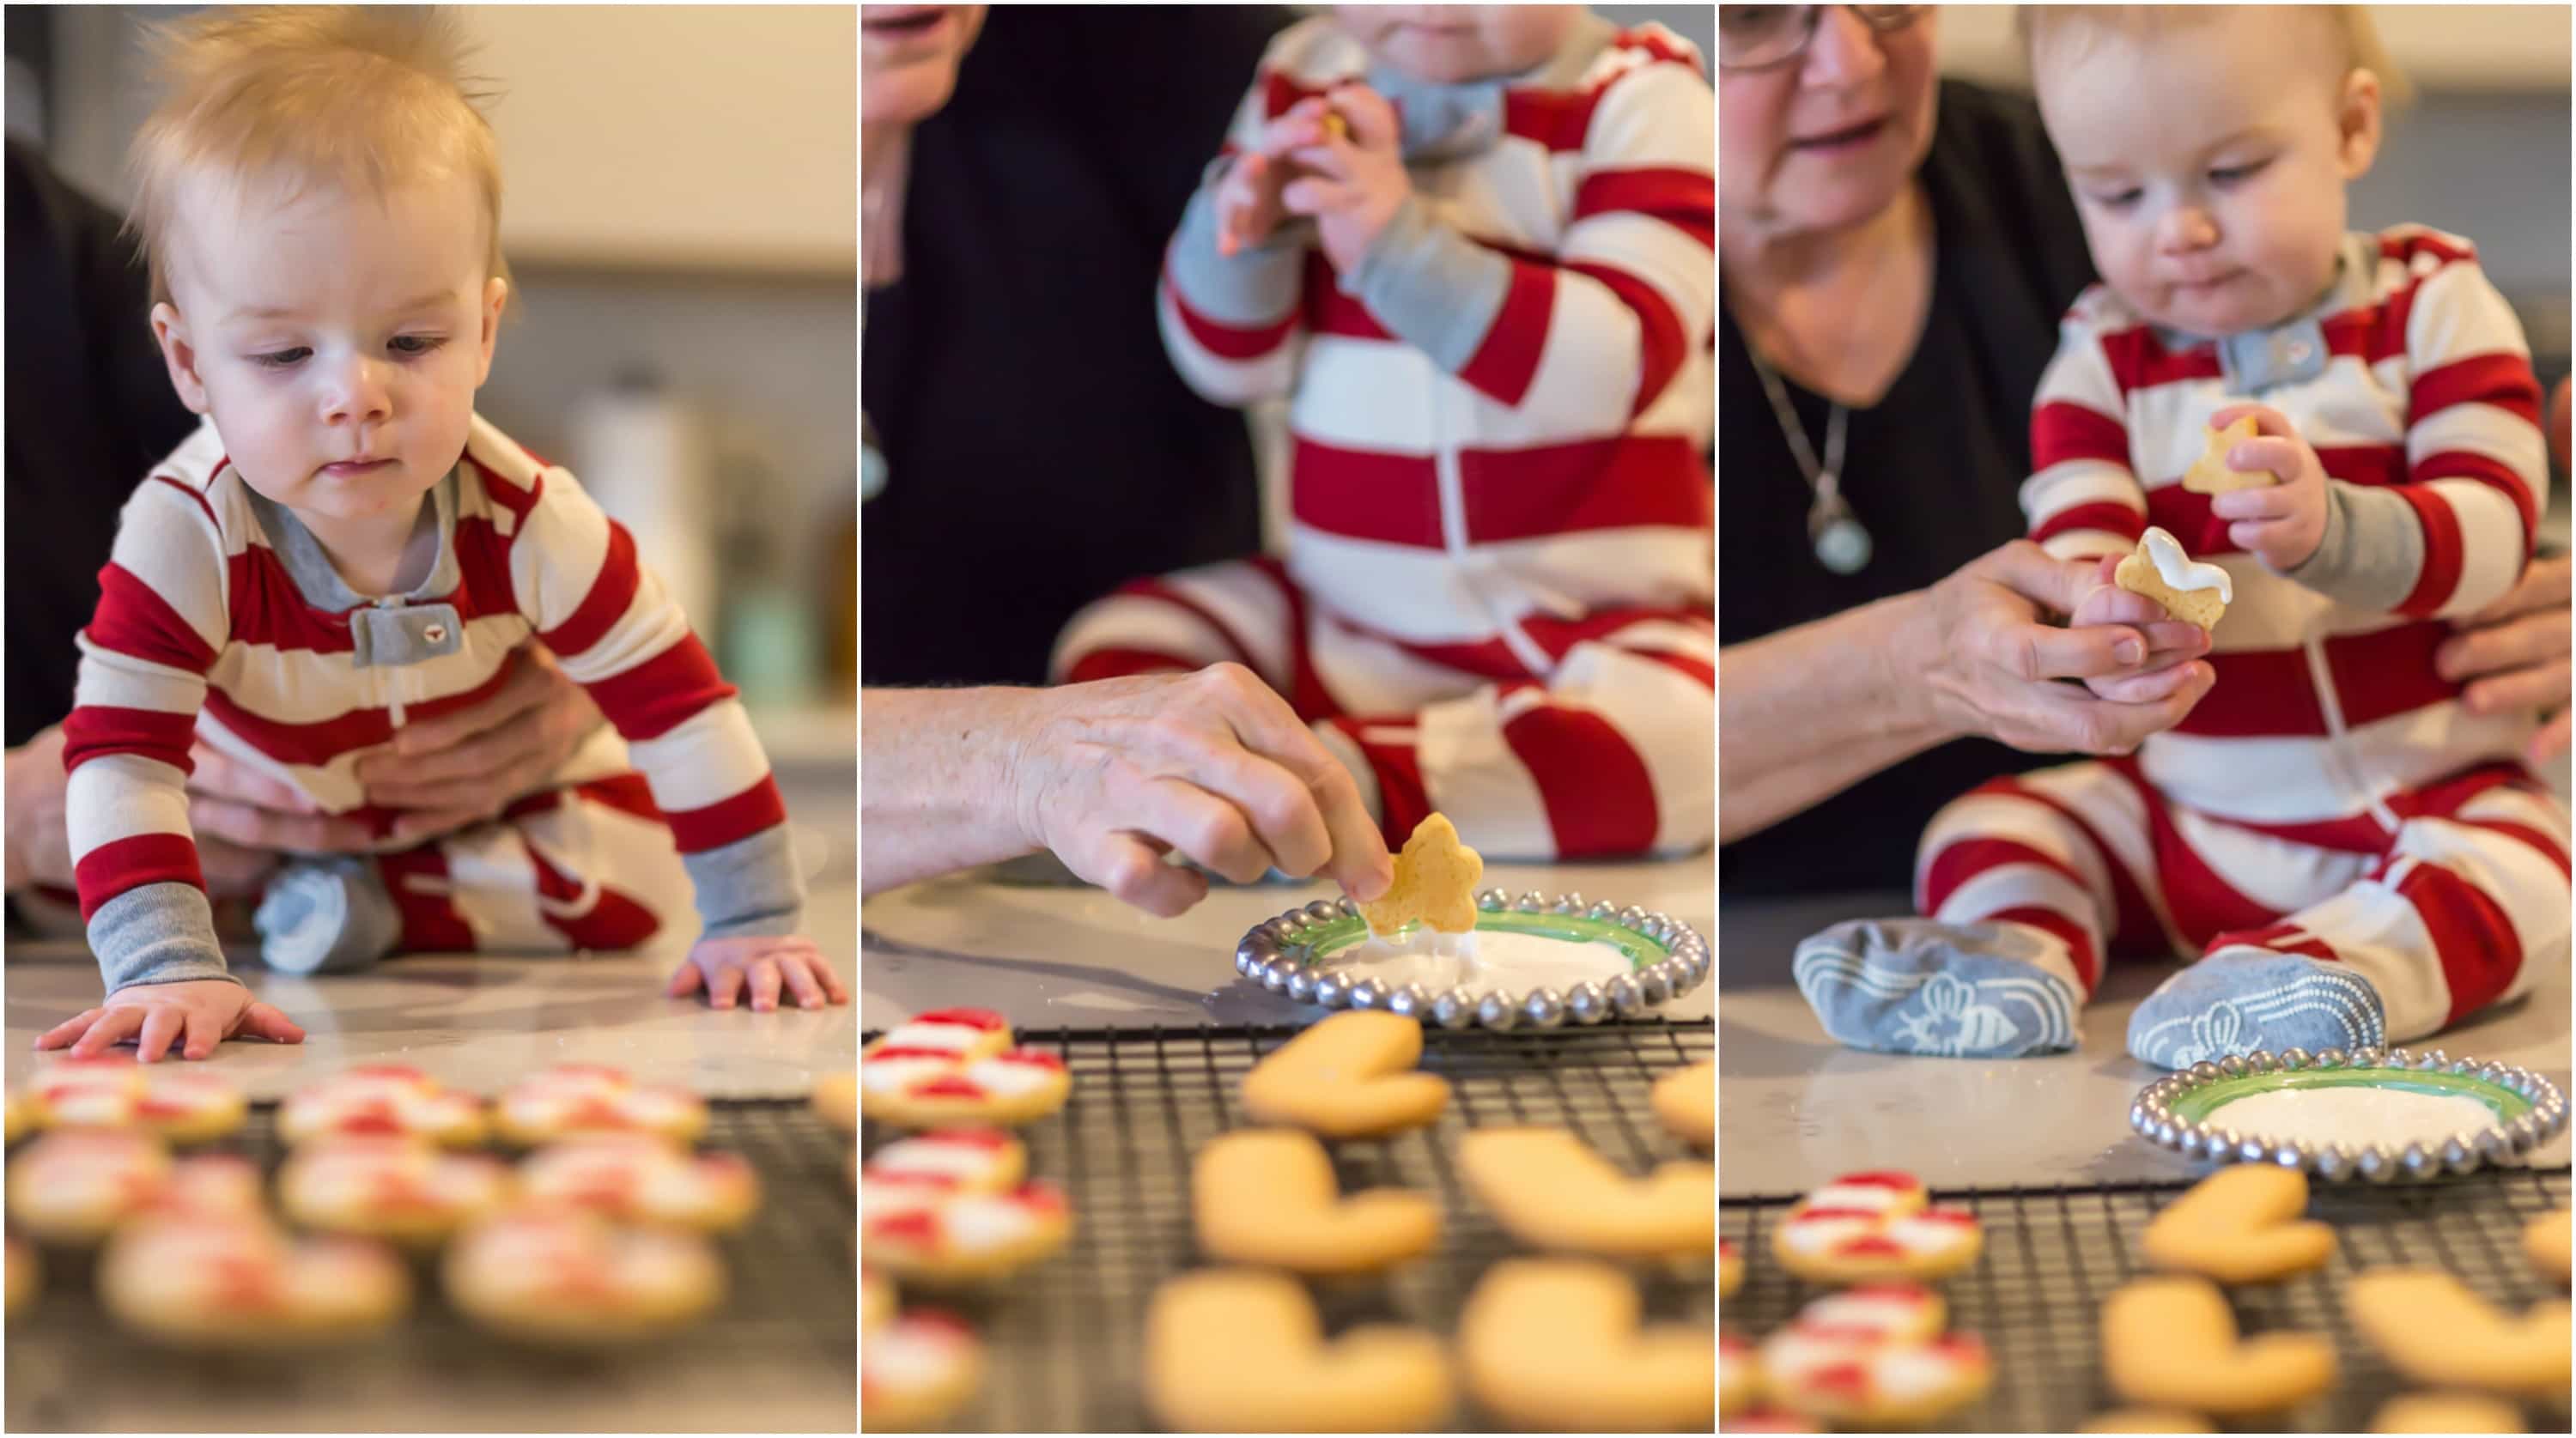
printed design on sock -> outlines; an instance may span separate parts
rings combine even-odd
[[[2007,1045],[2020,1036],[2021,1030],[1998,1006],[1977,1001],[1985,985],[1969,983],[1947,973],[1933,974],[1920,988],[1911,1012],[1901,1014],[1896,1022],[1900,1035],[1928,1052],[1955,1055]],[[2014,981],[1987,981],[1999,988]]]
[[[2132,1022],[2131,1052],[2141,1059],[2173,1070],[2262,1050],[2375,1047],[2383,1042],[2385,1029],[2379,997],[2365,980],[2320,961],[2280,956],[2298,969],[2288,979],[2271,982],[2284,965],[2264,960],[2204,961],[2170,979],[2142,1004]]]
[[[1831,1037],[1856,1047],[1950,1057],[2010,1057],[2076,1047],[2077,993],[2065,980],[2018,959],[1967,948],[1977,937],[1972,931],[1908,920],[1829,930],[1803,943],[1792,967],[1796,983]]]

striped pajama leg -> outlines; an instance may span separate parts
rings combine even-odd
[[[412,849],[377,856],[376,866],[400,918],[399,952],[483,952],[550,953],[629,950],[692,927],[694,890],[667,825],[653,805],[643,776],[629,773],[534,794],[511,803],[497,820],[468,827]]]

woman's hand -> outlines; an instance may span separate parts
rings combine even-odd
[[[94,1057],[120,1041],[135,1041],[139,1062],[158,1062],[176,1042],[182,1057],[192,1060],[210,1058],[220,1040],[232,1037],[257,1038],[285,1044],[301,1043],[306,1032],[272,1005],[254,999],[246,987],[230,980],[206,979],[130,985],[108,996],[101,1006],[86,1011],[39,1036],[35,1046],[40,1050],[70,1047],[75,1056]]]
[[[2208,635],[2197,626],[2170,618],[2149,599],[2107,586],[2109,560],[2055,560],[2030,541],[2017,540],[1970,563],[1927,590],[1915,623],[1893,636],[1885,662],[1919,667],[1919,685],[1899,674],[1893,692],[1918,692],[1937,723],[1953,735],[1983,735],[2031,752],[2128,753],[2145,737],[2178,724],[2215,681],[2214,669],[2197,659],[2208,649]],[[2088,623],[2064,629],[2049,621],[2081,611]],[[2080,680],[2096,689],[2091,695],[2063,680]]]
[[[501,688],[471,707],[404,726],[388,746],[360,760],[356,772],[371,804],[410,810],[396,820],[392,837],[412,844],[496,815],[506,804],[535,790],[568,758],[603,717],[593,702],[543,647],[531,643],[518,650]]]
[[[2544,763],[2569,749],[2570,623],[2570,559],[2563,555],[2535,559],[2512,590],[2460,625],[2462,632],[2437,651],[2437,671],[2448,681],[2470,680],[2462,698],[2472,713],[2487,714],[2527,707],[2538,708],[2548,719],[2526,746],[2526,757],[2534,764]],[[2551,397],[2546,435],[2562,469],[2570,464],[2570,381],[2562,380]]]
[[[201,871],[210,894],[218,898],[256,894],[276,862],[275,850],[294,846],[287,839],[302,840],[307,848],[353,847],[365,839],[363,827],[317,815],[291,790],[200,744],[194,749],[188,791]],[[68,842],[62,729],[54,725],[6,755],[6,887],[12,891],[32,886],[75,887],[75,875]]]
[[[1173,849],[1236,882],[1253,883],[1272,868],[1300,878],[1324,870],[1356,898],[1374,899],[1392,882],[1391,858],[1351,776],[1279,695],[1243,666],[1227,663],[1188,674],[1143,675],[1028,692],[1035,710],[1012,739],[1008,787],[1025,841],[1051,850],[1080,877],[1157,916],[1172,917],[1194,905],[1208,890],[1204,877],[1163,862]]]

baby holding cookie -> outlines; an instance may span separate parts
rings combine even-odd
[[[2520,759],[2530,714],[2473,712],[2433,660],[2451,625],[2507,592],[2530,557],[2547,474],[2537,386],[2520,326],[2462,238],[2409,224],[2374,234],[2348,231],[2346,186],[2373,163],[2387,64],[2361,7],[2042,7],[2024,12],[2041,112],[2067,171],[2101,282],[2077,299],[2033,406],[2034,473],[2022,488],[2033,539],[2058,558],[2103,557],[2102,575],[2211,627],[2216,686],[2180,724],[2126,756],[2050,768],[1985,784],[1935,815],[1917,852],[1917,920],[1840,925],[1800,946],[1798,980],[1831,1035],[1856,1047],[1999,1057],[2073,1047],[2075,1018],[2112,951],[2201,956],[2141,1004],[2127,1031],[2131,1054],[2168,1069],[2240,1052],[2353,1047],[2421,1038],[2521,992],[2569,950],[2568,815]]]
[[[777,784],[740,703],[630,540],[563,470],[540,461],[474,412],[510,289],[498,238],[497,142],[465,92],[461,41],[443,16],[361,6],[210,11],[161,35],[168,93],[135,139],[137,214],[156,302],[149,318],[181,401],[207,421],[140,484],[124,509],[94,618],[82,635],[76,706],[64,725],[67,821],[83,915],[108,996],[38,1041],[88,1054],[130,1039],[148,1062],[171,1050],[199,1059],[235,1033],[294,1042],[301,1031],[233,976],[219,947],[182,790],[199,739],[322,811],[355,815],[386,836],[374,854],[292,860],[272,881],[257,916],[266,965],[293,973],[348,972],[397,951],[629,949],[680,921],[692,891],[703,928],[669,992],[705,988],[715,1004],[846,1001],[846,990],[801,927],[803,892]],[[491,819],[422,845],[392,839],[394,813],[368,807],[354,766],[409,723],[471,704],[500,684],[514,648],[538,636],[611,719],[548,782]]]
[[[1659,26],[1623,30],[1577,6],[1341,7],[1288,28],[1270,45],[1225,145],[1172,240],[1158,299],[1166,345],[1185,381],[1218,404],[1289,403],[1291,522],[1284,563],[1258,557],[1140,581],[1080,612],[1061,635],[1051,669],[1060,682],[1239,661],[1284,695],[1355,777],[1392,846],[1435,809],[1469,819],[1476,844],[1499,857],[1540,860],[1698,851],[1714,834],[1710,335],[1715,305],[1713,96],[1693,49]]]

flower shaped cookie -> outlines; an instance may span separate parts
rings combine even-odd
[[[1865,1172],[1843,1176],[1807,1195],[1773,1231],[1773,1253],[1783,1267],[1801,1278],[1828,1284],[1856,1284],[1895,1280],[1928,1280],[1947,1276],[1974,1263],[1982,1248],[1981,1226],[1968,1211],[1927,1206],[1928,1194],[1917,1178],[1902,1172]]]

